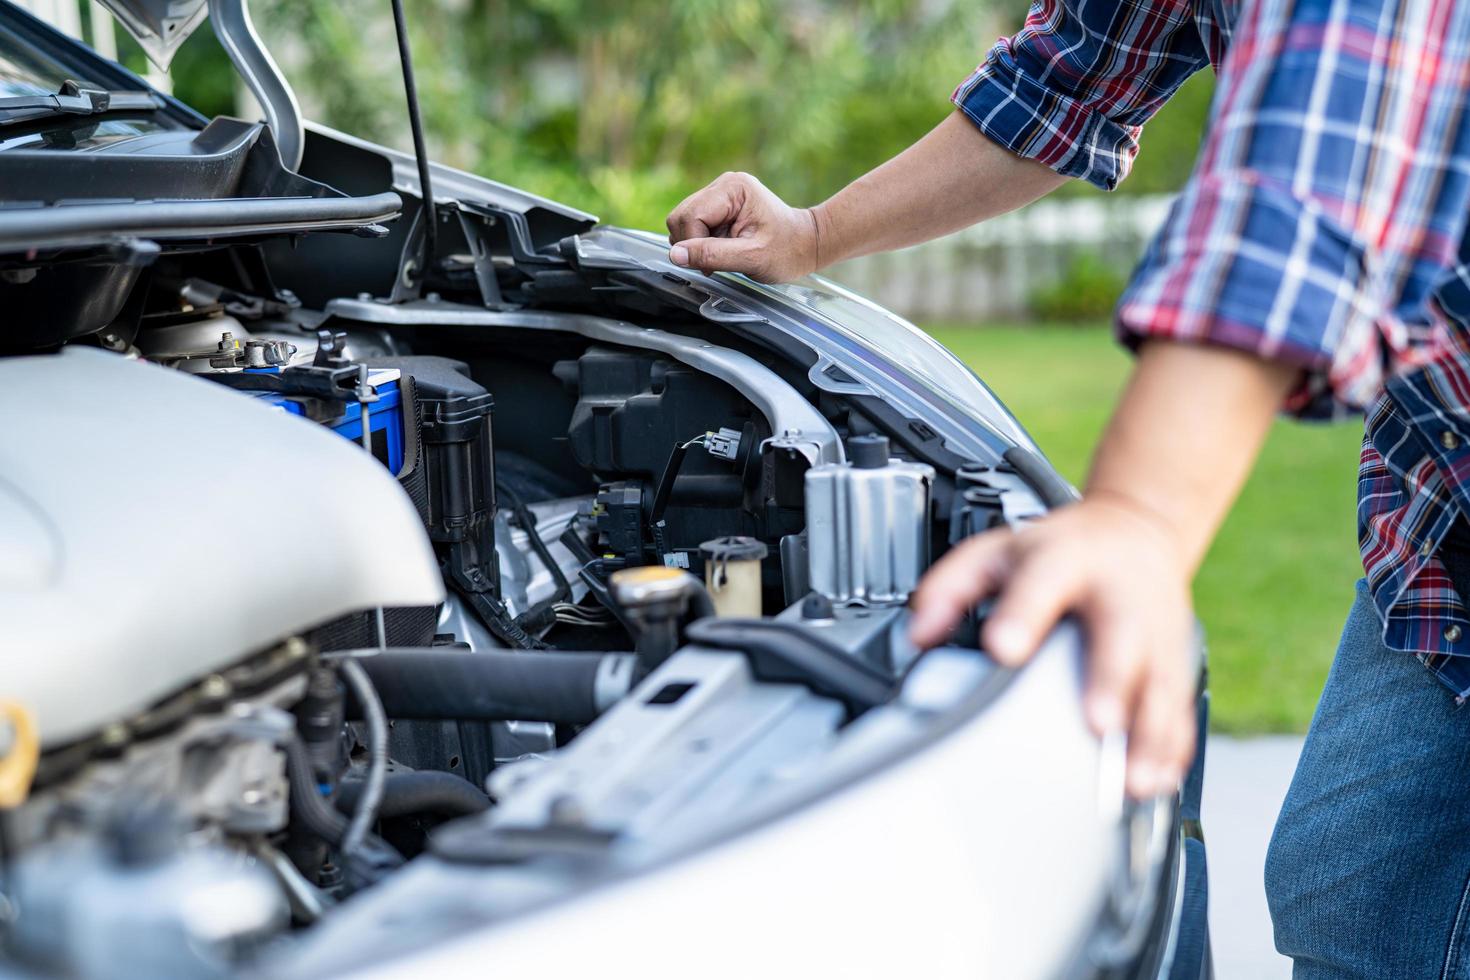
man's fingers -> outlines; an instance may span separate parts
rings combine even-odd
[[[1129,740],[1126,784],[1129,795],[1137,799],[1144,799],[1170,792],[1177,787],[1192,757],[1195,735],[1190,688],[1165,670],[1156,670],[1147,676],[1139,693]]]
[[[909,627],[910,640],[918,647],[927,648],[943,641],[966,611],[982,598],[996,590],[1003,580],[1007,562],[1006,553],[1012,543],[1010,531],[995,531],[973,537],[953,549],[924,576],[911,601],[913,612]]]
[[[744,185],[730,175],[726,175],[688,197],[671,212],[666,221],[671,244],[690,239],[710,237],[713,230],[733,224],[747,200]]]
[[[1018,561],[1000,597],[987,617],[981,634],[982,646],[1004,665],[1017,666],[1030,657],[1044,636],[1078,599],[1078,590],[1084,574],[1084,556],[1060,554],[1049,550],[1042,556]]]
[[[669,240],[671,244],[688,239],[710,237],[712,229],[701,220],[686,216],[679,216],[676,212],[667,218],[667,225],[669,229]]]
[[[1097,734],[1102,735],[1122,730],[1146,665],[1144,632],[1127,616],[1112,615],[1109,611],[1083,608],[1082,615],[1091,652],[1088,662],[1084,711],[1090,725]]]
[[[679,241],[670,248],[670,259],[676,265],[699,269],[704,272],[723,271],[758,274],[760,270],[760,245],[753,240],[746,238],[716,238],[706,237]]]

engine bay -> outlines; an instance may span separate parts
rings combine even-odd
[[[20,669],[0,758],[31,761],[25,791],[0,809],[0,965],[78,976],[214,976],[244,969],[299,976],[395,953],[409,906],[417,943],[511,916],[617,876],[655,867],[865,769],[946,710],[1004,679],[962,631],[954,646],[918,655],[905,640],[905,601],[932,560],[969,533],[1028,520],[1059,499],[1028,452],[957,453],[929,421],[903,413],[855,375],[717,288],[638,261],[641,238],[603,239],[574,217],[477,202],[472,179],[447,172],[441,186],[460,195],[429,216],[413,202],[403,161],[314,133],[302,172],[382,196],[389,184],[405,196],[412,216],[350,236],[191,228],[99,243],[62,242],[0,257],[0,295],[26,318],[0,357],[0,413],[26,422],[27,436],[1,452],[0,512],[13,513],[6,615],[35,669]],[[423,255],[423,221],[439,222],[440,256]],[[64,325],[42,314],[68,293]]]

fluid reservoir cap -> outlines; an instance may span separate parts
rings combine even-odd
[[[755,538],[746,536],[726,536],[702,542],[699,550],[707,562],[722,562],[757,561],[764,560],[768,553],[767,545]]]
[[[853,467],[863,469],[876,469],[885,467],[889,461],[889,441],[885,436],[873,434],[854,436],[847,440],[847,454]]]
[[[609,579],[615,599],[624,606],[636,606],[668,599],[686,597],[694,577],[679,569],[660,565],[627,568],[614,572]]]

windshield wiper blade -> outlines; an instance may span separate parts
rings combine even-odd
[[[84,85],[72,80],[66,80],[56,94],[23,96],[0,98],[0,126],[64,115],[77,115],[86,116],[118,111],[152,111],[160,108],[160,103],[152,93],[144,91],[112,91]]]

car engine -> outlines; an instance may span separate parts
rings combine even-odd
[[[968,533],[1034,516],[1069,492],[1024,448],[958,456],[942,432],[873,395],[848,368],[798,348],[780,331],[730,287],[657,268],[657,244],[530,203],[498,204],[506,189],[442,170],[440,253],[425,271],[421,210],[387,228],[376,223],[412,182],[406,160],[336,135],[311,134],[303,176],[282,173],[264,128],[219,119],[189,139],[236,165],[236,208],[304,209],[281,225],[209,210],[208,223],[175,200],[130,203],[128,237],[54,237],[19,206],[0,225],[0,299],[16,319],[0,339],[0,617],[6,622],[0,728],[0,967],[86,977],[318,974],[366,936],[389,937],[398,909],[418,907],[423,942],[470,919],[490,922],[608,876],[654,865],[852,764],[859,747],[898,737],[996,672],[975,650],[934,651],[917,661],[904,636],[904,602],[933,557]],[[351,198],[310,180],[311,174],[373,193]],[[111,161],[102,155],[91,173],[102,193]],[[52,192],[28,169],[37,201]]]

